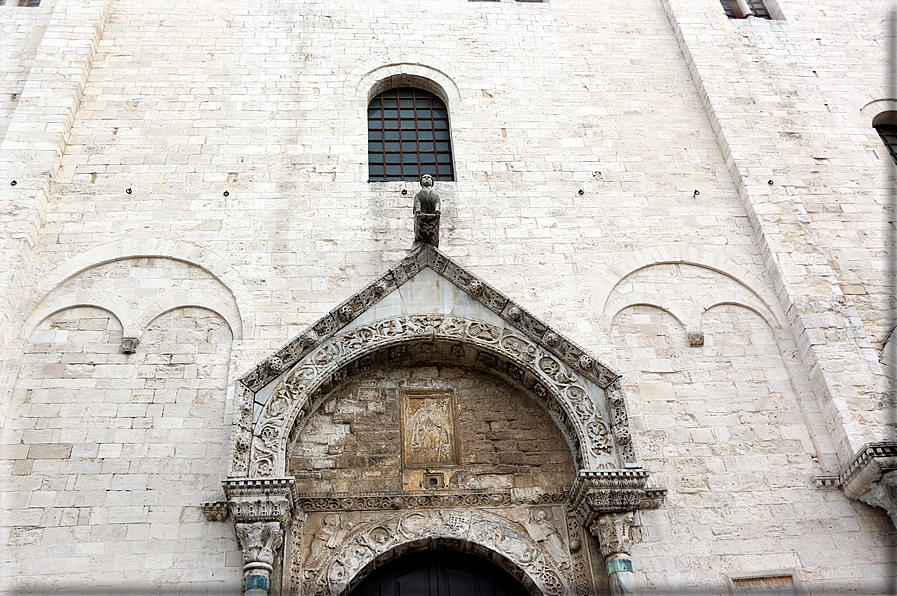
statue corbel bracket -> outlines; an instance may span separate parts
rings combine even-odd
[[[631,529],[634,524],[636,510],[659,508],[667,489],[646,487],[649,471],[642,469],[624,469],[620,470],[579,470],[570,493],[570,506],[574,516],[598,539],[599,549],[605,560],[612,596],[621,596],[634,593],[634,575],[631,557],[632,539]]]
[[[243,552],[244,567],[243,594],[249,596],[267,596],[270,585],[270,577],[276,555],[283,545],[286,529],[294,515],[298,513],[295,480],[291,478],[244,478],[223,480],[224,491],[227,498],[227,508],[234,523],[236,534]]]
[[[842,488],[848,497],[886,510],[893,523],[897,528],[897,442],[893,441],[869,443],[863,446],[856,455],[842,470],[839,475]]]

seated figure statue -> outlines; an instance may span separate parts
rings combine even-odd
[[[421,189],[415,194],[414,201],[415,241],[412,248],[416,248],[422,244],[429,244],[438,248],[439,240],[440,198],[433,188],[433,179],[431,175],[425,174],[420,178]]]
[[[420,178],[421,189],[416,193],[414,203],[414,214],[440,214],[440,206],[438,194],[433,189],[433,177],[429,174],[425,174]]]

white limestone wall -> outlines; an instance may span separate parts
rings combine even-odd
[[[634,554],[647,586],[724,586],[723,574],[799,567],[802,580],[815,585],[883,575],[890,526],[883,512],[810,487],[812,475],[835,472],[849,445],[875,437],[882,410],[869,391],[882,324],[881,241],[877,233],[884,183],[877,169],[884,154],[857,113],[877,91],[880,1],[863,0],[833,13],[805,0],[778,1],[785,22],[728,22],[716,0],[497,2],[226,1],[117,0],[87,15],[103,34],[78,73],[86,82],[57,154],[30,168],[45,138],[36,133],[3,150],[4,167],[31,195],[10,218],[33,226],[34,252],[21,260],[15,244],[6,263],[25,263],[7,311],[11,324],[6,362],[15,390],[8,392],[4,479],[10,480],[4,527],[12,544],[3,557],[7,582],[84,582],[87,576],[45,576],[35,561],[57,556],[109,586],[126,570],[191,569],[171,581],[239,588],[232,530],[197,518],[199,502],[218,498],[229,411],[225,390],[238,376],[407,253],[412,241],[411,203],[416,184],[367,182],[365,109],[370,88],[381,78],[400,74],[428,78],[443,87],[451,117],[457,182],[436,184],[443,199],[441,249],[625,374],[645,463],[671,491],[666,509],[641,516],[643,543]],[[138,502],[149,488],[135,483],[124,496],[105,481],[99,455],[76,450],[65,429],[91,425],[97,408],[111,428],[132,428],[133,419],[119,403],[144,403],[134,378],[154,385],[172,408],[136,416],[167,429],[189,422],[203,428],[201,456],[195,436],[165,431],[159,439],[169,455],[181,446],[199,470],[156,489],[154,504]],[[62,319],[70,333],[99,333],[96,313],[67,320],[67,308],[85,305],[116,314],[92,350],[120,367],[145,359],[176,357],[103,374],[123,380],[112,407],[96,396],[87,366],[59,366],[84,349],[38,339]],[[114,466],[149,470],[161,463],[136,448],[148,435],[135,432],[125,441],[95,437]],[[168,377],[169,364],[191,368],[206,357],[189,350],[203,335],[217,358],[213,374],[182,394],[183,376]],[[835,302],[839,317],[804,334],[789,306]],[[637,276],[642,267],[671,262],[694,266],[685,280],[660,268],[655,279]],[[96,485],[73,524],[64,499],[82,498],[78,482]],[[125,328],[142,339],[136,355],[124,356],[117,347]],[[111,520],[111,507],[160,507],[159,518],[128,508],[133,517]],[[811,360],[831,338],[839,370]],[[705,332],[705,348],[689,348],[675,330]],[[183,265],[149,269],[133,258],[167,259]],[[28,457],[44,445],[72,444],[48,458]],[[72,485],[33,489],[63,470]],[[170,330],[164,338],[149,332],[157,310]],[[24,433],[53,421],[60,436]],[[75,403],[94,404],[63,420],[58,413]],[[700,550],[695,559],[664,559],[664,553]],[[152,533],[159,558],[140,552]],[[192,406],[192,392],[208,392],[210,401]],[[33,406],[34,389],[53,407]],[[124,557],[104,568],[107,551]],[[732,538],[749,524],[752,539]],[[677,315],[677,327],[653,306]],[[197,305],[217,314],[194,317]],[[735,360],[725,346],[743,347]],[[813,541],[823,531],[833,542]]]

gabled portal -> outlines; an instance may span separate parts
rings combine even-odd
[[[468,541],[515,563],[513,574],[533,584],[539,593],[566,594],[597,589],[590,566],[585,529],[604,536],[601,549],[617,581],[632,571],[628,560],[630,511],[659,505],[664,491],[645,487],[648,473],[638,465],[623,389],[618,375],[562,335],[427,243],[421,245],[377,280],[353,295],[239,380],[230,476],[224,487],[246,556],[247,586],[266,583],[281,541],[287,539],[282,568],[291,589],[316,594],[343,594],[369,566],[405,544],[433,541],[432,549],[451,539]],[[490,413],[463,391],[450,384],[460,378],[499,398],[537,406],[535,427],[555,426],[570,453],[563,466],[528,476],[528,481],[498,473],[485,483],[469,465],[465,475],[464,451],[480,457],[459,425],[458,402],[464,400],[468,427]],[[400,415],[373,417],[366,428],[401,427],[401,442],[394,440],[383,477],[399,478],[398,483],[339,482],[338,475],[317,485],[304,479],[324,476],[315,466],[331,466],[308,445],[348,450],[354,459],[368,457],[366,443],[338,446],[321,430],[322,420],[362,386],[369,392],[363,407],[377,411],[402,410]],[[449,372],[426,387],[409,382],[422,368]],[[301,456],[290,464],[293,445],[300,445]],[[366,466],[353,463],[352,474],[363,474]],[[292,538],[282,535],[289,526]]]

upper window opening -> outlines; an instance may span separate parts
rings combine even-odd
[[[884,144],[892,158],[897,164],[897,112],[893,111],[887,111],[879,114],[873,119],[873,126],[879,134]]]
[[[388,180],[417,180],[424,174],[431,174],[435,180],[454,181],[454,176],[448,111],[444,102],[436,95],[426,90],[410,87],[397,87],[376,95],[370,102],[368,111],[369,177],[371,181]]]
[[[727,17],[731,19],[740,19],[752,16],[767,19],[771,19],[770,13],[763,0],[719,0]]]

